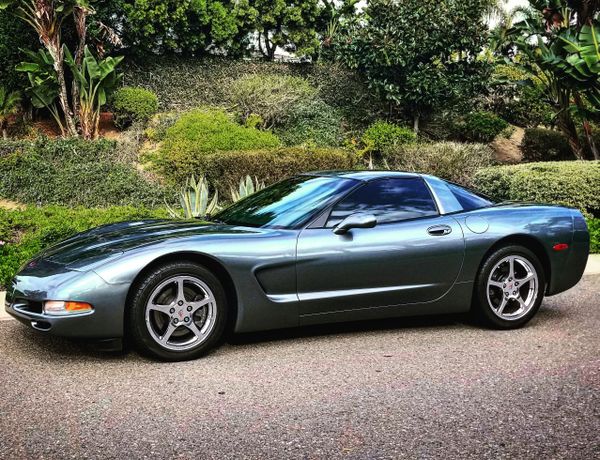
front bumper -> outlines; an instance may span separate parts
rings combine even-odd
[[[36,276],[21,273],[14,279],[7,293],[5,304],[6,312],[24,324],[40,332],[63,337],[101,339],[122,337],[124,326],[124,307],[129,285],[110,285],[93,271],[83,272],[70,271],[50,276]],[[62,316],[48,315],[42,312],[41,306],[45,300],[70,300],[90,303],[93,307],[93,311]]]

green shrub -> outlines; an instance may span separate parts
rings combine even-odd
[[[292,110],[287,121],[282,129],[278,130],[277,134],[284,144],[290,146],[303,144],[307,143],[319,146],[339,146],[342,140],[341,116],[337,110],[320,100],[316,99],[299,105]]]
[[[252,114],[260,116],[263,122],[262,128],[270,128],[284,124],[297,104],[306,104],[317,97],[317,89],[313,87],[303,78],[286,75],[247,75],[237,80],[231,85],[230,96],[230,101],[240,113],[244,122]]]
[[[229,197],[231,188],[238,188],[241,179],[248,175],[267,185],[274,183],[292,175],[309,171],[339,169],[353,169],[356,165],[355,155],[340,149],[330,149],[293,147],[266,150],[219,152],[198,156],[193,173],[197,175],[204,175],[212,186],[218,189],[219,196],[223,198]],[[192,171],[185,173],[191,175]]]
[[[574,160],[575,158],[566,138],[561,132],[542,128],[530,128],[525,130],[521,146],[523,154],[523,161],[531,162],[540,161],[551,161]]]
[[[136,122],[145,123],[158,111],[158,99],[155,93],[147,89],[136,87],[124,87],[117,90],[112,97],[112,103],[114,114],[114,121],[116,126],[122,129]]]
[[[388,166],[393,169],[420,172],[434,175],[460,184],[471,185],[473,175],[480,169],[494,164],[494,155],[492,149],[486,144],[445,142],[438,142],[434,143],[424,143],[404,145],[387,152],[384,158]]]
[[[202,157],[210,152],[236,150],[241,151],[276,147],[280,144],[279,140],[274,134],[256,129],[242,126],[236,123],[223,111],[202,109],[189,112],[181,116],[173,126],[167,129],[166,136],[157,153],[150,158],[161,173],[167,178],[183,180],[192,174],[201,175],[203,171],[199,168],[202,163]]]
[[[40,207],[29,206],[23,210],[8,210],[0,208],[0,268],[0,288],[7,285],[21,265],[43,249],[75,234],[99,225],[129,220],[137,220],[149,218],[166,218],[166,213],[165,209],[153,210],[144,208],[124,207],[114,207],[101,209],[75,208],[68,208],[56,206]]]
[[[457,127],[463,139],[469,142],[482,142],[487,143],[492,141],[503,131],[509,126],[507,122],[491,112],[480,111],[470,113],[465,116],[463,121]]]
[[[535,201],[533,202],[552,203],[575,207],[581,210],[588,217],[592,215],[598,217],[600,209],[600,161],[569,161],[567,162],[543,162],[504,166],[499,166],[483,169],[475,175],[474,185],[483,192],[500,200]]]
[[[587,220],[588,228],[590,235],[590,253],[600,253],[600,218],[592,218]]]
[[[144,133],[149,140],[157,142],[163,140],[166,136],[167,129],[174,125],[179,118],[179,114],[171,112],[163,112],[155,115],[149,120],[148,125]]]
[[[86,141],[79,139],[59,139],[53,140],[41,138],[35,141],[0,141],[0,196],[9,199],[25,203],[43,204],[59,204],[73,206],[145,205],[150,206],[161,204],[168,193],[165,188],[148,180],[136,170],[135,166],[121,158],[115,142],[106,140]]]
[[[364,133],[362,137],[362,142],[366,147],[367,151],[375,153],[384,153],[390,150],[394,149],[403,144],[411,143],[416,140],[416,134],[410,129],[391,123],[385,121],[379,120],[370,125]]]

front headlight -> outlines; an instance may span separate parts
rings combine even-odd
[[[63,316],[73,314],[78,314],[92,312],[94,308],[89,304],[84,302],[62,301],[46,301],[44,304],[44,313],[48,315]]]

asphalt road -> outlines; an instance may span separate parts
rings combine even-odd
[[[0,459],[37,458],[443,458],[552,458],[591,459],[600,457],[600,276],[586,276],[576,289],[546,300],[536,318],[524,329],[506,332],[483,330],[459,317],[436,317],[323,327],[235,337],[207,358],[191,362],[172,364],[152,362],[135,354],[113,355],[96,351],[91,345],[41,336],[12,321],[0,322]]]

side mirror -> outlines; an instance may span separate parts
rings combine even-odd
[[[348,216],[344,219],[337,225],[334,227],[333,232],[339,235],[346,234],[350,229],[355,228],[372,228],[376,226],[377,220],[375,216],[371,214],[360,213],[356,213]]]

